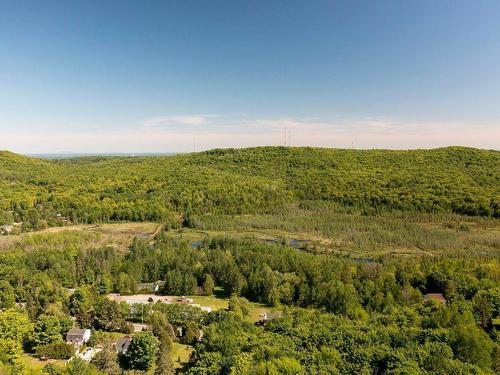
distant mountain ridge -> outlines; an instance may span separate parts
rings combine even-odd
[[[85,157],[94,157],[98,156],[113,157],[132,157],[155,156],[170,156],[175,155],[180,153],[130,153],[126,152],[118,153],[79,153],[64,152],[60,153],[52,153],[30,154],[26,154],[25,156],[43,159],[67,159]]]

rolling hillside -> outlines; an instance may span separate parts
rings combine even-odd
[[[161,221],[177,220],[178,215],[273,213],[282,211],[287,206],[312,202],[327,202],[359,208],[369,214],[375,214],[381,210],[392,210],[434,212],[451,212],[470,215],[500,217],[500,152],[457,147],[428,150],[398,151],[376,150],[349,150],[305,148],[262,147],[260,148],[213,150],[199,153],[162,157],[94,157],[58,160],[43,160],[21,156],[8,152],[0,152],[0,207],[2,224],[20,220],[34,227],[42,220],[44,225],[58,225],[58,214],[75,222],[84,223],[119,220],[142,221],[146,220]]]

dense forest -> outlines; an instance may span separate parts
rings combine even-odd
[[[313,254],[284,245],[255,240],[241,240],[219,237],[204,241],[200,247],[194,248],[184,241],[173,238],[170,230],[157,233],[153,242],[135,238],[126,254],[119,254],[112,248],[85,247],[86,236],[70,232],[38,237],[0,254],[0,333],[0,348],[5,349],[0,359],[8,373],[23,372],[22,349],[35,355],[61,355],[62,338],[72,324],[94,329],[95,339],[105,343],[107,332],[130,332],[130,322],[146,320],[153,330],[136,337],[151,343],[151,356],[146,367],[135,364],[139,359],[130,357],[117,358],[113,351],[105,352],[86,367],[85,373],[119,373],[125,371],[169,368],[160,374],[174,373],[170,364],[161,364],[175,335],[172,326],[187,330],[182,342],[195,346],[192,358],[178,372],[194,374],[491,374],[500,372],[500,337],[498,333],[500,312],[500,268],[498,255],[454,255],[406,258],[386,256],[372,262],[360,263],[347,257]],[[211,295],[217,288],[229,301],[229,308],[206,313],[187,307],[152,302],[140,308],[108,299],[107,292],[118,292],[124,295],[137,293],[140,283],[161,281],[161,294],[186,295]],[[283,310],[283,317],[258,326],[247,320],[249,304],[255,302]],[[426,300],[425,293],[443,293],[446,302]],[[201,328],[205,332],[203,340],[197,341],[195,333]],[[72,363],[68,370],[70,374],[77,373]]]
[[[500,152],[456,147],[430,150],[396,151],[372,150],[343,150],[308,148],[262,147],[262,148],[215,150],[200,153],[163,157],[89,157],[53,161],[30,158],[6,152],[0,152],[0,224],[22,223],[23,231],[68,223],[90,223],[112,221],[153,221],[170,222],[175,226],[194,215],[220,214],[231,215],[281,212],[289,206],[311,202],[328,202],[362,209],[368,214],[376,214],[385,210],[398,210],[416,212],[449,212],[468,215],[500,217]]]
[[[455,147],[431,150],[398,151],[267,147],[236,150],[231,149],[164,157],[91,157],[55,160],[36,159],[6,152],[0,152],[0,374],[98,375],[145,374],[267,375],[282,374],[424,374],[455,375],[500,373],[500,152]],[[65,342],[65,334],[72,328],[90,329],[93,337],[85,347],[100,350],[89,362],[75,357],[73,346]],[[162,303],[151,297],[141,304],[125,298],[148,296],[178,298],[182,303]],[[186,296],[214,304],[210,312],[185,303]],[[131,339],[127,353],[117,353],[115,342],[126,335]],[[184,360],[175,352],[180,347],[189,349]],[[261,318],[262,312],[275,314],[273,319]],[[133,332],[138,324],[144,327],[142,332]],[[110,293],[126,299],[115,300]]]

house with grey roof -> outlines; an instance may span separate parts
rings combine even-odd
[[[91,337],[91,333],[90,329],[70,329],[66,335],[66,341],[68,344],[72,344],[76,346],[80,346],[87,342],[90,338]]]
[[[126,352],[127,352],[131,342],[131,337],[129,336],[125,336],[120,338],[119,338],[116,343],[116,352],[119,354],[126,354]]]

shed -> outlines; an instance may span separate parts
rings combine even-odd
[[[3,234],[9,234],[14,230],[14,226],[10,225],[4,225],[0,226],[0,233]]]
[[[281,318],[283,315],[284,314],[280,311],[275,311],[277,312],[266,312],[262,314],[261,315],[261,320],[262,322],[266,322],[277,319]]]
[[[125,336],[120,338],[119,338],[116,343],[116,352],[119,354],[126,354],[131,342],[131,337],[129,336]]]

